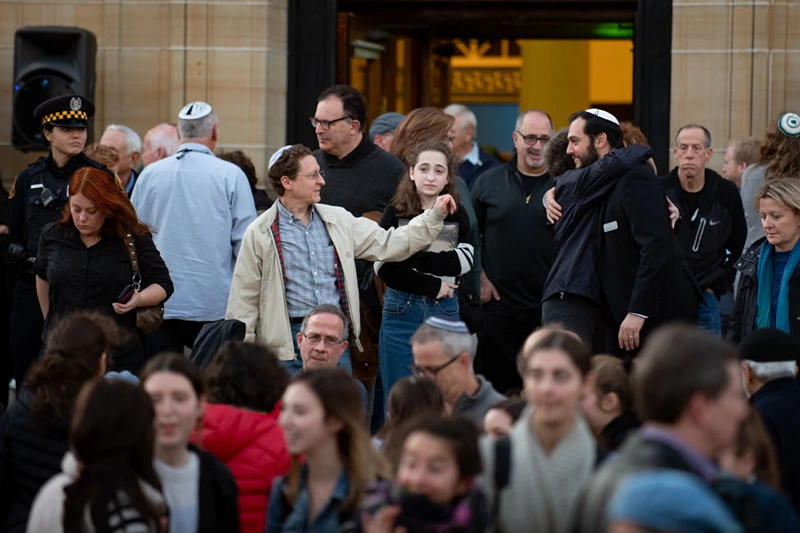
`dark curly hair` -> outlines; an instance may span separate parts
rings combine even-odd
[[[100,361],[103,354],[107,354],[120,343],[124,333],[111,317],[96,312],[84,311],[76,311],[61,320],[49,331],[45,352],[42,358],[32,365],[26,378],[25,385],[32,395],[31,412],[40,428],[51,427],[66,429],[71,421],[74,401],[84,383],[99,375],[100,369]]]
[[[262,345],[237,341],[228,341],[222,345],[206,371],[206,376],[209,401],[266,413],[273,411],[289,383],[290,376],[270,349]]]
[[[558,177],[568,171],[576,168],[572,156],[566,153],[567,148],[569,143],[568,138],[568,128],[564,127],[553,134],[544,152],[544,157],[549,175],[554,178]]]
[[[282,153],[275,162],[268,172],[268,177],[273,188],[280,197],[284,194],[285,190],[281,182],[282,176],[287,176],[292,180],[296,179],[300,168],[300,161],[307,156],[313,156],[313,152],[307,147],[301,144],[295,144]]]

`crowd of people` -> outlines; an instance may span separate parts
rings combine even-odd
[[[179,111],[176,124],[158,123],[143,138],[126,125],[109,124],[96,144],[85,145],[94,104],[79,94],[46,100],[33,112],[51,151],[17,175],[0,214],[10,278],[9,353],[0,381],[12,383],[0,425],[0,530],[12,532],[343,532],[382,533],[753,532],[800,531],[800,386],[797,380],[800,340],[800,115],[784,112],[760,139],[730,139],[721,176],[708,167],[713,154],[711,132],[701,124],[685,124],[675,133],[674,170],[657,169],[643,132],[602,109],[577,110],[560,131],[542,108],[522,111],[510,133],[516,149],[507,160],[478,146],[476,115],[462,104],[380,115],[367,125],[366,103],[357,89],[339,84],[320,93],[311,121],[319,146],[288,145],[273,153],[265,170],[272,195],[258,187],[257,168],[244,152],[219,153],[220,119],[207,102],[191,102]]]

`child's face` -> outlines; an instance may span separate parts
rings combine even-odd
[[[422,197],[424,203],[425,199],[435,198],[439,196],[448,182],[448,166],[447,157],[442,152],[432,150],[423,152],[419,155],[416,165],[410,169],[409,174],[415,185],[417,193]]]
[[[397,475],[397,483],[404,489],[412,493],[425,495],[434,503],[443,505],[451,502],[469,488],[470,480],[462,480],[452,447],[443,439],[421,432],[413,432],[406,440],[400,460]]]

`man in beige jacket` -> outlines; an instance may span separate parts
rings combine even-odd
[[[443,219],[457,208],[451,195],[440,195],[434,208],[413,219],[406,227],[384,230],[371,220],[353,216],[344,209],[319,203],[321,189],[325,182],[312,152],[302,144],[282,148],[270,159],[269,178],[280,199],[247,228],[236,264],[225,318],[241,320],[246,326],[246,341],[259,342],[273,349],[291,372],[298,372],[302,366],[295,338],[300,331],[303,318],[315,307],[322,304],[332,304],[340,308],[352,323],[351,337],[359,349],[360,318],[355,259],[375,261],[402,261],[433,242],[443,227]],[[349,351],[345,351],[339,364],[349,370],[350,364]]]

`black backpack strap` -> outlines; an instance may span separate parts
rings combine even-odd
[[[491,522],[493,526],[493,530],[497,533],[500,511],[500,497],[502,490],[508,486],[510,478],[511,460],[511,442],[508,436],[494,440],[494,495],[491,514]]]

